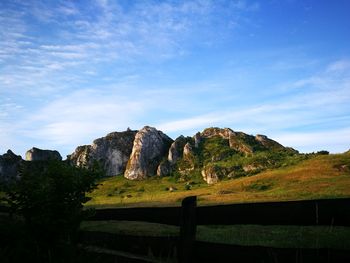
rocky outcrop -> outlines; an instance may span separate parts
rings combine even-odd
[[[27,161],[49,161],[54,160],[61,161],[62,159],[62,158],[59,152],[55,150],[44,150],[37,148],[33,147],[33,148],[27,151],[25,155],[26,162]]]
[[[18,172],[19,168],[23,161],[21,157],[22,156],[16,155],[10,150],[8,150],[6,154],[0,155],[0,182],[6,182],[10,181],[14,179],[18,176]]]
[[[192,137],[180,136],[174,141],[160,131],[152,127],[146,126],[142,130],[136,131],[115,132],[94,141],[92,145],[79,146],[72,155],[68,156],[68,160],[74,165],[87,168],[93,167],[96,162],[102,166],[108,176],[123,174],[127,179],[136,180],[141,180],[153,175],[164,176],[173,174],[180,175],[182,180],[186,180],[200,170],[205,181],[212,184],[224,177],[234,178],[253,174],[277,164],[282,160],[273,160],[274,153],[269,155],[269,151],[278,151],[280,157],[299,153],[292,149],[287,148],[263,135],[249,135],[242,132],[237,132],[227,128],[209,128],[197,133]],[[254,154],[264,152],[264,156],[268,159],[256,158]]]
[[[169,175],[172,171],[172,165],[170,164],[168,160],[165,160],[163,161],[158,165],[157,170],[157,176],[161,176],[160,177]]]
[[[91,168],[97,163],[102,167],[105,172],[106,176],[111,176],[120,174],[124,173],[128,161],[131,153],[135,136],[137,132],[129,129],[127,131],[121,132],[116,132],[110,133],[106,136],[93,141],[92,145],[88,145],[82,146],[77,147],[74,153],[68,156],[67,159],[75,166],[87,168]]]
[[[168,160],[171,165],[175,164],[182,156],[184,147],[188,140],[188,139],[181,135],[177,138],[175,140],[171,145],[169,149],[168,156]]]
[[[275,149],[284,149],[284,146],[283,146],[277,142],[268,138],[267,136],[258,134],[255,137],[255,139],[259,142],[265,147],[270,149],[274,148]]]
[[[162,161],[159,165],[157,169],[157,175],[160,176],[164,176],[168,175],[173,171],[177,161],[184,157],[185,153],[185,151],[188,151],[190,147],[192,151],[192,148],[189,143],[193,141],[194,140],[190,137],[185,137],[181,135],[177,138],[175,140],[171,145],[169,149],[168,154],[167,160]],[[186,148],[187,143],[188,145]]]
[[[72,164],[75,166],[83,168],[88,168],[92,165],[90,161],[92,160],[92,150],[91,152],[92,146],[90,145],[84,145],[82,146],[78,146],[74,152],[70,155],[67,156],[67,160]]]
[[[209,184],[213,184],[218,182],[223,176],[222,170],[219,166],[215,165],[206,165],[201,172],[203,179]]]
[[[156,174],[159,165],[161,161],[166,155],[173,140],[163,133],[152,127],[146,126],[137,133],[133,145],[132,152],[125,171],[124,175],[127,179],[136,180],[144,179],[148,177]]]
[[[191,155],[192,153],[193,155],[193,150],[191,144],[187,142],[184,147],[183,150],[183,154],[184,158],[185,158]]]
[[[200,133],[200,136],[203,138],[208,138],[216,136],[219,136],[225,139],[229,139],[231,133],[233,133],[232,129],[226,128],[221,129],[223,128],[211,127],[213,128],[207,128],[203,130],[204,131]]]
[[[201,141],[201,134],[202,133],[198,132],[194,135],[195,148],[198,148]]]

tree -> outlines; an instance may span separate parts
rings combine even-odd
[[[97,169],[89,170],[73,167],[64,162],[54,161],[49,162],[28,162],[21,167],[20,175],[20,179],[15,182],[7,188],[5,201],[8,203],[11,213],[22,221],[27,235],[29,235],[32,242],[34,242],[37,250],[35,257],[39,257],[41,261],[51,262],[62,256],[62,248],[73,244],[80,224],[86,214],[87,211],[83,210],[83,204],[89,200],[85,193],[90,192],[97,187],[96,181],[100,174]]]

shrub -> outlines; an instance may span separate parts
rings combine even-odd
[[[86,193],[91,191],[97,187],[96,180],[101,174],[96,170],[86,170],[73,167],[63,162],[51,161],[53,162],[33,162],[27,163],[21,167],[20,174],[20,179],[9,186],[6,190],[6,197],[4,198],[10,208],[11,213],[20,219],[20,226],[21,224],[29,241],[35,244],[36,250],[32,251],[32,255],[37,261],[46,262],[52,262],[53,258],[58,259],[65,253],[58,252],[59,248],[68,247],[74,243],[77,231],[82,220],[86,215],[87,211],[83,211],[83,204],[89,200]]]

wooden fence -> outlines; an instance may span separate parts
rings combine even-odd
[[[300,201],[254,203],[233,204],[229,205],[204,206],[196,207],[196,197],[192,196],[184,199],[181,207],[130,208],[106,209],[97,209],[95,214],[87,220],[118,220],[141,221],[168,224],[180,226],[180,234],[178,252],[178,262],[197,262],[193,255],[197,248],[210,249],[216,246],[216,251],[230,249],[232,253],[242,253],[242,258],[245,258],[245,262],[269,262],[262,259],[265,254],[282,253],[288,258],[288,253],[292,254],[297,252],[296,259],[303,253],[301,260],[294,259],[287,262],[350,262],[350,256],[348,251],[338,251],[327,249],[300,249],[295,252],[287,249],[266,248],[260,247],[248,247],[227,245],[209,244],[202,242],[196,242],[196,225],[233,225],[237,224],[272,225],[286,225],[309,226],[325,225],[328,226],[350,226],[350,198]],[[314,258],[317,256],[316,261],[306,261],[302,258]],[[281,262],[275,258],[274,262]],[[248,260],[249,256],[253,260]]]

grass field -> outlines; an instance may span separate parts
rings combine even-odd
[[[284,200],[293,200],[348,197],[350,196],[350,153],[343,154],[323,155],[310,156],[310,158],[292,166],[265,171],[253,176],[223,181],[213,185],[208,185],[198,176],[186,182],[180,182],[172,177],[164,177],[162,178],[154,177],[144,181],[130,181],[121,176],[117,176],[101,180],[99,187],[89,196],[93,198],[87,204],[87,206],[100,207],[111,207],[160,206],[178,206],[183,198],[187,196],[194,195],[198,196],[198,205],[249,202],[254,202]],[[169,190],[171,187],[173,191]]]
[[[201,241],[248,246],[263,246],[284,248],[324,248],[343,249],[350,250],[350,228],[344,227],[314,226],[271,226],[249,225],[233,225],[229,226],[197,226],[197,230],[196,239]],[[160,237],[163,236],[179,236],[179,227],[161,224],[143,222],[127,221],[90,221],[81,223],[81,229],[85,231],[98,231],[123,235]]]

